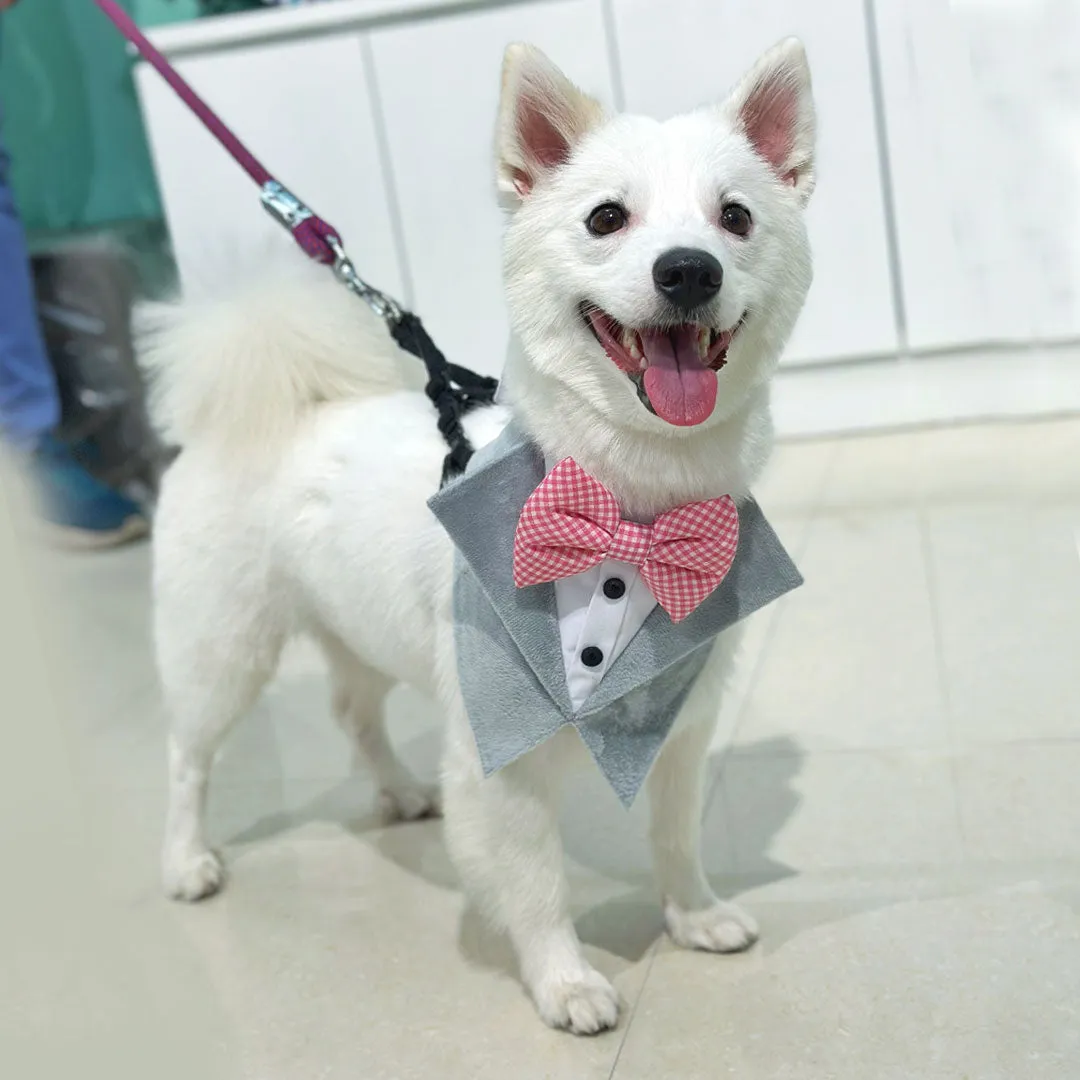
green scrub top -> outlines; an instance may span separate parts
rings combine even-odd
[[[135,221],[160,220],[162,210],[131,75],[132,62],[117,30],[90,0],[22,0],[0,17],[0,104],[3,110],[3,137],[12,158],[12,185],[25,225],[29,231],[75,232]],[[121,0],[143,27],[193,16],[197,10],[196,0]]]

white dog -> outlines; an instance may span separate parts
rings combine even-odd
[[[454,549],[429,507],[445,452],[428,399],[408,385],[418,362],[393,348],[384,325],[322,269],[300,267],[230,300],[180,309],[151,344],[147,361],[156,379],[159,421],[184,450],[165,479],[155,536],[156,641],[161,676],[171,714],[169,809],[163,856],[164,885],[171,896],[193,901],[218,891],[225,872],[204,833],[204,807],[211,762],[224,736],[272,675],[284,642],[305,633],[322,643],[332,671],[335,713],[376,778],[387,812],[409,820],[437,811],[440,797],[409,774],[390,748],[382,726],[381,701],[394,682],[404,681],[438,699],[448,726],[441,790],[447,841],[466,890],[514,942],[524,983],[546,1023],[584,1034],[612,1027],[618,1018],[617,992],[587,963],[570,917],[553,802],[568,766],[587,757],[571,727],[485,778],[458,679],[453,615]],[[625,517],[642,522],[690,501],[746,496],[771,451],[768,383],[812,280],[804,211],[813,186],[814,116],[808,67],[801,44],[789,39],[767,52],[726,101],[667,121],[609,115],[533,48],[514,45],[506,52],[497,138],[498,186],[510,209],[505,242],[506,289],[515,337],[503,382],[517,422],[550,463],[571,457],[615,496]],[[747,948],[758,934],[751,918],[712,893],[698,851],[706,756],[736,641],[727,630],[717,640],[648,776],[656,870],[669,932],[678,945],[726,953]],[[466,429],[477,448],[499,436],[508,416],[500,407],[470,413]]]

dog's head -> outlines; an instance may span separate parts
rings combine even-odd
[[[803,304],[812,274],[803,212],[813,187],[814,113],[807,62],[801,43],[789,38],[764,55],[725,102],[662,122],[631,116],[608,116],[600,104],[580,91],[537,49],[516,44],[506,51],[497,138],[498,185],[510,214],[505,245],[506,285],[512,323],[530,367],[569,390],[620,429],[678,434],[723,422],[772,373]]]

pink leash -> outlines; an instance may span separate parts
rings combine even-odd
[[[418,317],[363,280],[347,255],[338,232],[277,181],[144,35],[117,0],[93,0],[102,11],[148,63],[152,65],[217,140],[260,187],[263,207],[288,230],[307,256],[318,262],[330,266],[338,280],[363,300],[386,322],[390,333],[400,347],[421,359],[429,375],[425,391],[438,413],[438,428],[449,448],[443,464],[442,484],[463,472],[474,451],[461,423],[462,417],[473,408],[493,403],[498,385],[497,381],[448,362],[426,331]]]

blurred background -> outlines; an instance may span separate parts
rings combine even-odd
[[[664,116],[721,97],[750,59],[786,32],[803,36],[812,59],[820,118],[820,188],[810,208],[817,278],[776,392],[780,432],[795,435],[1069,409],[1080,406],[1080,379],[1070,345],[1080,338],[1080,230],[1077,219],[1080,115],[1075,49],[1080,36],[1080,6],[1072,0],[822,0],[812,5],[793,0],[655,3],[650,0],[543,0],[529,3],[351,0],[270,8],[253,0],[132,0],[130,10],[171,60],[278,176],[340,228],[367,277],[420,311],[447,352],[497,375],[507,338],[499,284],[499,216],[492,197],[490,146],[499,59],[507,39],[540,43],[584,87],[612,106]],[[20,3],[6,18],[1,75],[14,191],[38,251],[64,237],[108,230],[137,253],[144,287],[161,290],[175,265],[185,282],[214,281],[241,253],[276,230],[255,203],[250,182],[149,68],[132,67],[119,36],[91,4],[76,0]]]
[[[334,0],[274,5],[253,0],[124,0],[126,10],[271,171],[340,230],[362,274],[418,312],[450,359],[498,375],[507,344],[491,151],[501,52],[513,39],[537,43],[579,84],[613,107],[664,116],[720,98],[761,51],[788,33],[802,36],[811,59],[819,117],[818,186],[809,211],[816,282],[773,389],[780,448],[758,496],[807,578],[806,587],[750,620],[744,664],[720,711],[705,832],[709,872],[763,918],[763,946],[730,962],[677,955],[663,942],[636,807],[629,822],[598,783],[574,794],[565,823],[582,938],[632,1006],[618,1034],[583,1045],[540,1031],[500,960],[468,919],[433,823],[382,830],[366,780],[348,776],[345,746],[330,724],[320,661],[301,647],[222,758],[211,814],[235,878],[224,897],[196,910],[165,905],[154,878],[163,799],[165,723],[151,663],[147,545],[79,553],[30,542],[26,572],[56,604],[34,624],[71,703],[51,713],[84,810],[57,822],[91,858],[63,911],[29,905],[18,916],[19,980],[0,984],[0,1007],[25,1045],[91,1046],[80,1004],[111,980],[115,993],[98,1020],[120,1046],[135,1014],[152,1048],[207,1045],[201,1067],[229,1077],[692,1077],[1023,1080],[1074,1076],[1080,1056],[1080,974],[1080,687],[1080,0]],[[103,548],[148,532],[157,484],[176,448],[161,445],[147,419],[130,322],[135,301],[217,284],[267,245],[292,243],[259,207],[256,188],[88,0],[22,0],[0,12],[0,137],[11,156],[6,175],[32,264],[32,300],[13,285],[14,218],[0,197],[9,268],[0,277],[0,316],[32,310],[55,387],[37,385],[37,420],[8,439],[63,540]],[[392,703],[399,749],[420,773],[436,770],[439,718],[403,691]],[[86,960],[84,983],[58,961],[56,928],[87,919],[82,890],[101,892],[92,934],[67,940],[142,961]],[[42,855],[39,786],[27,776],[13,862],[33,884]],[[18,763],[23,709],[9,706],[24,654],[0,648],[0,726]],[[0,321],[0,359],[26,359]],[[3,597],[15,641],[28,626]],[[29,411],[9,379],[0,400]]]

